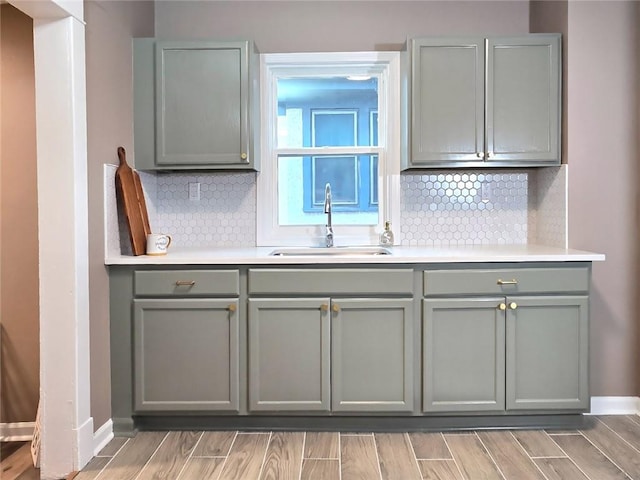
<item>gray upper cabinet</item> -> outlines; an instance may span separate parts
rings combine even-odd
[[[336,412],[411,412],[413,408],[413,368],[415,360],[413,354],[414,325],[413,320],[413,301],[409,299],[339,299],[331,301],[332,319],[332,410]]]
[[[251,41],[229,42],[194,41],[187,42],[157,41],[151,39],[135,39],[134,44],[134,120],[135,164],[138,169],[256,169],[254,141],[252,127],[257,117],[254,113],[257,97],[257,76],[256,60]],[[153,132],[149,125],[154,125]]]
[[[510,166],[529,166],[556,165],[560,163],[561,67],[560,34],[533,34],[514,38],[486,38],[480,37],[456,38],[436,37],[410,40],[410,93],[409,100],[410,120],[410,148],[403,160],[403,168]]]
[[[239,336],[238,303],[237,298],[221,299],[170,299],[137,299],[133,300],[134,374],[135,384],[134,407],[137,412],[172,411],[239,411]]]
[[[430,163],[477,162],[479,154],[484,152],[484,38],[479,37],[464,39],[445,38],[413,39],[411,45],[411,83],[412,87],[411,114],[411,162],[413,166],[429,165]]]

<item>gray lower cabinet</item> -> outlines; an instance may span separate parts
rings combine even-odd
[[[556,265],[552,267],[518,268],[493,268],[429,270],[424,272],[423,329],[423,411],[428,412],[539,412],[586,411],[589,407],[588,368],[589,323],[588,298],[590,271],[585,265]]]
[[[537,296],[535,297],[507,297],[506,334],[506,408],[510,410],[552,409],[589,409],[588,372],[588,345],[589,329],[588,296]]]
[[[330,411],[330,329],[329,298],[282,298],[280,299],[250,299],[248,309],[249,411]]]
[[[413,320],[411,299],[334,299],[326,298],[311,298],[250,299],[248,312],[249,394],[249,410],[254,411],[395,412],[409,412],[413,410]]]
[[[414,406],[413,399],[413,303],[411,299],[332,299],[332,363],[332,410],[338,412],[411,412]]]
[[[238,303],[237,298],[221,299],[196,299],[133,299],[133,322],[134,409],[138,412],[169,411],[239,411],[239,336]]]
[[[483,298],[423,299],[423,411],[429,412],[480,411],[499,411],[505,408],[505,326],[504,313],[498,306],[505,300],[499,297]]]

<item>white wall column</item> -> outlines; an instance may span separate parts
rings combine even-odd
[[[93,457],[93,423],[90,412],[89,335],[87,151],[85,64],[85,28],[82,20],[83,0],[29,2],[24,0],[12,0],[13,4],[34,19],[34,43],[36,106],[40,284],[40,343],[41,479],[59,479],[82,467]]]

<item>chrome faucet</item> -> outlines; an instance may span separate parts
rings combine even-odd
[[[325,243],[326,247],[333,247],[334,245],[332,223],[332,218],[331,191],[331,187],[328,182],[325,187],[325,194],[324,211],[327,215],[327,219],[325,239]]]

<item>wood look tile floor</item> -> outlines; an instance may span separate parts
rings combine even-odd
[[[593,428],[578,431],[530,430],[495,430],[431,433],[346,433],[324,432],[191,432],[183,431],[161,432],[142,432],[130,439],[116,438],[77,475],[74,480],[380,480],[530,480],[579,480],[640,479],[640,416],[593,416]]]

